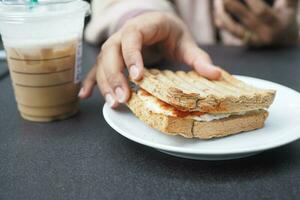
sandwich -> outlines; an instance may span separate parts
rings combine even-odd
[[[169,135],[180,135],[186,138],[192,138],[207,139],[226,136],[256,129],[262,128],[268,115],[267,109],[273,102],[276,91],[256,88],[245,83],[232,76],[227,72],[221,69],[221,78],[216,81],[209,80],[201,76],[194,71],[185,72],[181,71],[174,72],[169,70],[145,69],[143,80],[134,82],[138,89],[132,91],[131,97],[127,104],[130,110],[141,120],[151,127]]]

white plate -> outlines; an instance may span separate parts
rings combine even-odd
[[[125,137],[131,140],[144,145],[155,148],[160,151],[175,156],[186,158],[204,160],[222,160],[239,158],[249,156],[266,150],[284,145],[294,141],[300,138],[300,94],[296,91],[278,84],[264,80],[242,76],[235,76],[238,78],[250,84],[260,88],[273,89],[277,90],[275,100],[270,109],[270,115],[267,120],[263,129],[253,131],[217,139],[210,140],[186,139],[180,136],[169,136],[149,127],[137,118],[124,106],[116,110],[111,109],[105,104],[103,108],[104,117],[110,126]]]

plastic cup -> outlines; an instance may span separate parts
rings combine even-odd
[[[89,4],[80,0],[67,1],[41,1],[33,7],[25,4],[13,5],[0,3],[0,31],[6,52],[8,63],[16,100],[21,116],[26,120],[44,122],[63,119],[70,117],[78,112],[78,93],[80,88],[82,61],[82,35],[84,23],[84,19],[89,10]]]

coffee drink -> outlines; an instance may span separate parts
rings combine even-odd
[[[82,0],[78,0],[58,1],[55,0],[51,1],[40,1],[36,4],[31,4],[26,1],[15,3],[0,3],[0,31],[7,56],[8,63],[18,109],[23,118],[31,121],[44,122],[65,119],[73,115],[78,112],[78,94],[80,87],[80,82],[82,50],[82,39],[84,24],[84,18],[89,14],[90,8],[89,4]]]
[[[66,118],[75,114],[78,110],[78,94],[80,86],[81,54],[81,40],[77,39],[72,40],[47,44],[38,44],[10,46],[6,46],[7,58],[18,108],[23,118],[33,121],[51,121]]]

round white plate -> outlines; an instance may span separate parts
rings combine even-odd
[[[209,140],[191,139],[186,139],[180,136],[169,136],[149,127],[133,115],[130,110],[123,106],[115,110],[110,108],[105,104],[103,108],[104,118],[112,128],[125,137],[131,140],[144,145],[155,148],[160,151],[171,155],[186,158],[204,160],[219,160],[234,159],[253,155],[266,150],[284,145],[294,141],[300,138],[300,94],[296,91],[284,86],[264,80],[242,76],[235,76],[238,78],[254,86],[261,88],[277,90],[275,100],[269,110],[270,114],[265,124],[264,128],[257,130],[222,138]]]

